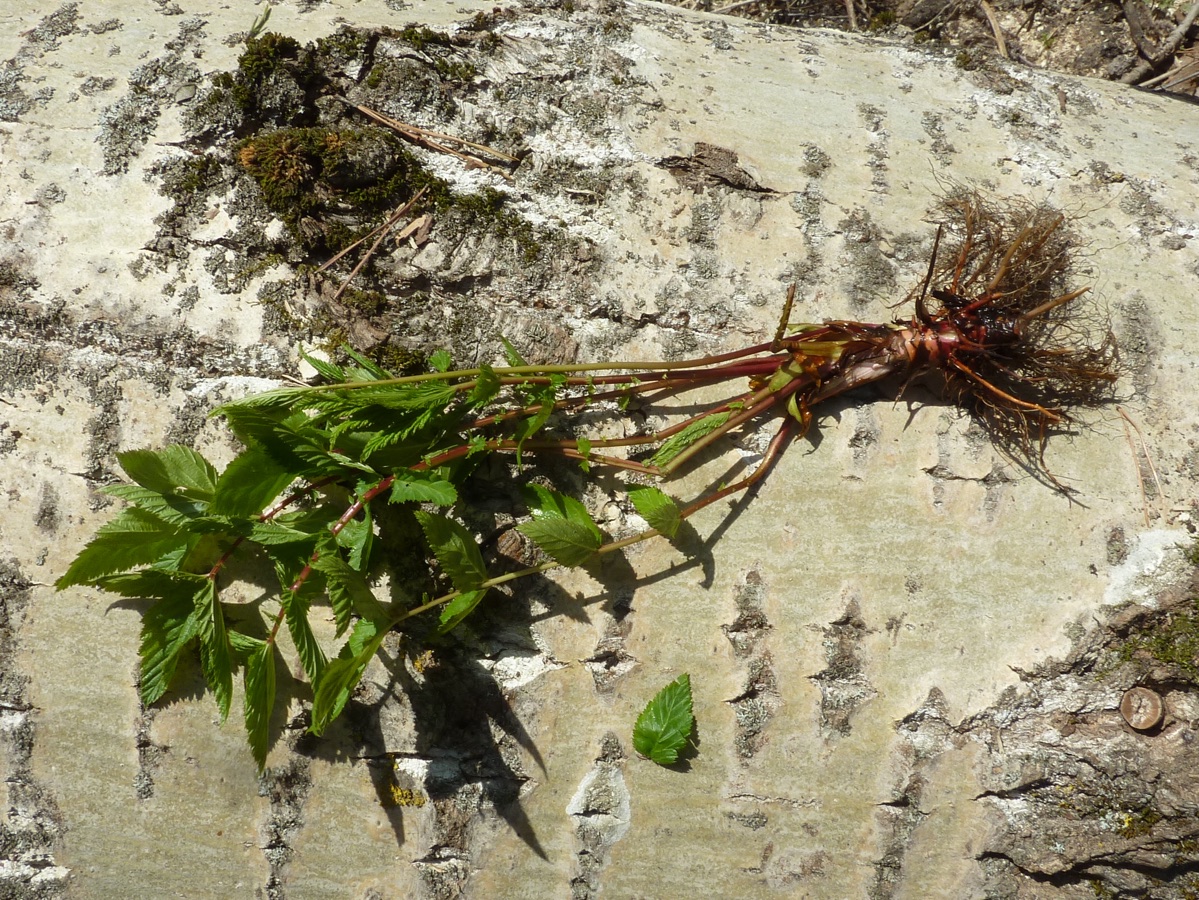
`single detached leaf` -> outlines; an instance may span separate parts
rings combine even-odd
[[[96,535],[84,548],[55,584],[58,590],[74,585],[90,583],[108,574],[154,563],[171,551],[187,545],[190,537],[175,526],[138,507],[129,507],[99,529]]]
[[[489,577],[478,546],[472,534],[461,525],[447,517],[417,510],[415,514],[430,547],[443,570],[459,591],[474,591]]]
[[[457,500],[457,492],[453,484],[428,472],[420,471],[402,471],[395,474],[389,500],[394,503],[411,502],[427,502],[442,506],[452,506]]]
[[[629,497],[634,507],[653,529],[670,539],[675,537],[682,521],[679,509],[674,500],[657,488],[643,485],[630,485],[628,489]]]
[[[181,445],[171,445],[159,451],[139,450],[118,454],[118,461],[129,477],[142,486],[161,493],[183,492],[200,499],[210,499],[216,486],[217,476],[215,468],[197,451]]]
[[[544,516],[518,525],[517,529],[532,540],[556,561],[562,565],[571,567],[580,565],[588,560],[602,544],[602,537],[591,529],[577,522],[554,516]]]
[[[245,702],[244,716],[247,735],[252,753],[260,771],[263,769],[270,744],[270,721],[275,702],[276,686],[274,648],[274,643],[263,641],[247,658],[243,675]]]
[[[440,616],[440,621],[438,629],[438,634],[445,634],[454,628],[470,614],[476,608],[487,592],[486,590],[479,590],[465,592],[443,606]]]
[[[655,453],[651,461],[653,465],[660,467],[666,466],[690,446],[725,424],[731,416],[731,412],[722,412],[706,416],[690,424],[666,440]]]
[[[677,762],[679,752],[684,748],[694,727],[694,719],[689,675],[685,673],[661,690],[647,705],[636,721],[633,736],[634,749],[663,767]]]

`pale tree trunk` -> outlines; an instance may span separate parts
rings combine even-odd
[[[296,38],[301,50],[237,97],[229,85],[258,7],[141,0],[46,5],[9,0],[0,15],[0,384],[2,599],[0,610],[0,895],[18,897],[914,897],[1182,896],[1199,870],[1196,613],[1186,602],[1195,478],[1196,194],[1199,122],[1192,107],[1100,82],[1061,78],[996,61],[971,70],[915,43],[773,29],[641,3],[492,11],[492,2],[280,4],[266,28]],[[517,584],[481,625],[420,673],[384,653],[339,726],[321,740],[306,735],[302,690],[259,779],[235,715],[222,727],[195,671],[161,707],[141,709],[135,685],[138,609],[80,587],[56,594],[51,584],[114,508],[96,489],[116,477],[115,452],[182,441],[227,461],[233,445],[209,409],[297,372],[297,348],[337,333],[364,350],[416,355],[444,345],[465,362],[498,360],[501,333],[533,361],[696,357],[770,339],[789,283],[800,285],[793,319],[886,321],[923,276],[934,237],[926,213],[957,183],[1059,206],[1082,239],[1077,273],[1107,308],[1124,358],[1119,400],[1049,444],[1047,466],[1076,491],[1073,501],[1004,458],[969,419],[926,388],[869,390],[836,402],[748,501],[704,510],[690,560],[666,542],[631,551],[618,565]],[[287,223],[252,176],[262,121],[349,133],[370,123],[334,95],[414,125],[475,140],[522,157],[511,177],[426,147],[411,152],[462,197],[502,192],[502,215],[487,218],[453,202],[401,244],[382,244],[368,282],[334,302],[338,278],[299,270],[347,209],[303,213]],[[654,691],[684,671],[694,684],[699,746],[685,768],[662,769],[632,752],[631,723]],[[1121,695],[1138,684],[1165,700],[1165,721],[1139,732],[1120,715]],[[611,480],[579,484],[607,528],[620,529],[629,510]],[[682,497],[762,446],[748,443],[670,485]],[[369,178],[378,158],[365,143],[346,178]],[[453,40],[400,29],[415,17]],[[256,601],[261,589],[247,583],[226,599]]]

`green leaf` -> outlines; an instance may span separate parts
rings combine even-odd
[[[637,752],[663,766],[671,765],[677,761],[679,753],[687,743],[694,727],[694,719],[689,675],[685,673],[661,690],[645,708],[636,721],[633,736],[633,744]]]
[[[482,407],[491,401],[500,392],[501,384],[499,377],[491,366],[484,364],[480,368],[475,380],[476,382],[468,397],[469,404],[474,407]]]
[[[442,569],[459,591],[474,591],[489,577],[479,549],[473,536],[463,526],[447,517],[418,510],[414,512],[428,543]]]
[[[292,528],[274,521],[255,522],[250,530],[249,539],[259,544],[268,545],[295,543],[313,540],[314,535],[309,532]]]
[[[576,499],[536,484],[530,483],[522,488],[522,495],[535,519],[548,518],[558,518],[565,519],[590,531],[597,540],[602,540],[602,533],[582,503]]]
[[[140,595],[162,597],[144,613],[141,624],[139,693],[142,703],[147,706],[157,702],[169,687],[175,672],[180,654],[198,634],[200,617],[196,600],[210,589],[206,583],[197,590],[190,579],[170,579],[170,588],[164,579],[170,578],[164,573],[140,573],[128,579],[138,578],[144,585],[147,579],[162,582],[157,586],[147,585],[136,593]],[[125,587],[133,588],[132,582],[126,582]]]
[[[394,377],[391,373],[357,352],[348,345],[343,345],[340,349],[360,367],[358,371],[346,373],[354,380],[382,380]]]
[[[389,500],[394,503],[413,502],[428,502],[443,506],[453,505],[457,500],[457,492],[453,484],[431,473],[422,471],[402,471],[395,474]]]
[[[243,674],[243,681],[245,701],[244,716],[248,740],[254,758],[260,771],[264,768],[266,756],[270,745],[270,722],[275,702],[276,686],[274,644],[264,641],[247,659]]]
[[[383,607],[371,590],[364,575],[350,566],[342,557],[331,536],[322,540],[318,547],[319,555],[311,564],[313,569],[323,574],[327,581],[327,588],[336,624],[338,637],[344,633],[354,612],[369,620],[382,621],[387,617]]]
[[[193,500],[179,494],[170,493],[164,494],[137,484],[116,484],[102,487],[101,491],[107,495],[117,497],[131,504],[137,505],[172,525],[182,528],[197,530],[195,526],[204,526],[201,520],[207,511],[207,504],[202,501]],[[207,524],[210,530],[223,530],[225,526],[210,520]]]
[[[731,416],[731,412],[722,412],[706,416],[690,424],[664,442],[655,453],[651,461],[652,465],[662,467],[667,465],[690,446],[725,424]]]
[[[640,485],[629,485],[628,490],[629,497],[634,507],[653,529],[670,539],[675,537],[682,521],[679,509],[675,501],[656,487]]]
[[[506,359],[510,367],[517,367],[529,365],[503,334],[498,337],[504,348]]]
[[[54,584],[60,590],[73,585],[90,583],[105,575],[116,572],[154,563],[173,550],[178,550],[188,544],[188,535],[154,515],[138,507],[131,507],[124,510],[98,530],[96,535],[82,550],[64,574]]]
[[[448,351],[443,349],[434,352],[428,359],[429,365],[432,370],[436,372],[443,373],[449,371],[453,363],[452,358]]]
[[[355,518],[348,522],[336,536],[337,545],[348,551],[348,565],[358,572],[366,572],[369,565],[374,542],[374,522],[369,503],[362,506],[363,519]],[[358,491],[360,497],[364,492],[364,487],[360,485]]]
[[[314,699],[310,732],[319,736],[341,713],[361,678],[369,661],[374,656],[388,631],[363,618],[356,625],[338,658],[329,662],[314,689]]]
[[[315,369],[326,382],[337,383],[346,381],[344,369],[331,362],[314,357],[310,355],[301,349],[300,354],[301,358]]]
[[[570,567],[577,566],[587,561],[602,544],[602,538],[584,525],[559,517],[547,516],[517,525],[518,530],[532,540],[556,561],[562,565]]]
[[[295,480],[293,475],[279,464],[260,447],[251,447],[240,454],[231,461],[218,478],[214,495],[208,510],[208,514],[242,518],[258,516]]]
[[[216,590],[215,582],[210,582],[195,595],[195,607],[199,621],[199,633],[201,644],[201,663],[206,682],[213,693],[219,708],[222,722],[228,717],[232,699],[232,666],[231,649],[226,629],[223,608]]]
[[[450,631],[474,611],[487,592],[486,590],[466,591],[453,600],[444,605],[441,611],[438,633],[444,634]]]
[[[316,639],[308,619],[309,604],[305,596],[288,593],[282,596],[285,618],[289,633],[295,645],[304,671],[310,682],[314,684],[318,681],[327,661],[323,651]]]
[[[592,444],[587,438],[578,438],[576,441],[576,446],[582,458],[579,461],[580,468],[585,474],[590,472],[590,456]]]
[[[183,492],[193,497],[204,500],[210,499],[216,486],[217,474],[215,468],[197,451],[181,445],[171,445],[159,451],[139,450],[117,454],[119,463],[129,477],[142,486],[164,494]]]

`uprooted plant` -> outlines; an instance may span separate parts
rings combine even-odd
[[[120,454],[119,462],[133,483],[102,488],[129,503],[82,551],[56,586],[87,585],[150,602],[142,617],[140,692],[147,705],[166,693],[182,654],[198,641],[203,674],[224,718],[231,707],[234,673],[243,670],[245,721],[254,758],[262,765],[270,744],[279,632],[285,626],[313,692],[311,730],[319,734],[340,714],[387,633],[397,629],[413,650],[455,627],[477,607],[491,588],[557,566],[578,566],[657,535],[671,539],[692,514],[761,480],[791,440],[806,431],[820,402],[882,379],[937,378],[946,396],[975,414],[1001,448],[1059,490],[1066,490],[1043,466],[1045,439],[1069,426],[1069,409],[1105,401],[1116,375],[1115,343],[1079,307],[1086,289],[1069,289],[1072,239],[1062,215],[1043,204],[999,203],[959,189],[941,201],[936,246],[909,319],[882,325],[837,320],[818,325],[788,326],[792,292],[773,342],[690,361],[528,366],[506,342],[508,365],[455,370],[448,353],[435,353],[428,373],[398,378],[351,351],[347,365],[311,360],[323,383],[272,390],[218,408],[245,449],[220,473],[197,452],[182,446]],[[515,571],[489,573],[476,535],[460,521],[469,502],[463,485],[483,460],[507,454],[518,468],[547,455],[627,473],[629,501],[650,528],[616,540],[604,535],[580,500],[536,483],[524,488],[528,517],[518,528],[547,558]],[[682,503],[643,481],[669,478],[726,435],[758,428],[771,419],[780,422],[756,468]],[[581,411],[618,416],[630,402],[651,403],[691,390],[731,384],[730,397],[659,431],[617,438],[583,437],[572,422]],[[265,559],[274,569],[279,593],[233,616],[220,595],[236,559]],[[331,659],[311,627],[316,603],[330,606],[340,647]]]

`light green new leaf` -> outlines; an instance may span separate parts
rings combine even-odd
[[[124,510],[114,519],[100,528],[93,539],[82,550],[64,574],[54,583],[58,590],[74,585],[90,583],[108,574],[154,563],[173,550],[177,550],[189,544],[190,536],[154,515],[138,507],[131,507]]]
[[[633,736],[634,747],[638,753],[651,759],[657,764],[665,766],[676,763],[679,753],[687,743],[694,727],[691,689],[689,675],[685,673],[661,690],[647,705],[636,721]]]
[[[122,468],[131,479],[144,487],[164,494],[182,492],[198,499],[209,500],[216,486],[217,476],[215,468],[197,451],[181,445],[171,445],[159,451],[137,450],[118,454],[118,460]]]
[[[338,383],[346,380],[344,369],[331,362],[312,356],[301,349],[299,354],[303,360],[313,367],[322,378],[331,383]]]
[[[430,355],[428,362],[431,369],[436,372],[443,373],[449,371],[453,363],[452,358],[448,351],[443,349],[436,351]]]
[[[676,535],[682,521],[679,509],[674,500],[657,488],[643,485],[630,485],[628,489],[629,498],[637,511],[648,523],[651,527],[668,538],[673,539]]]
[[[725,424],[731,416],[731,412],[722,412],[707,416],[692,423],[665,441],[656,452],[651,461],[652,465],[660,467],[666,466],[690,446]]]
[[[428,543],[442,569],[459,591],[474,591],[489,577],[479,549],[473,536],[461,525],[447,517],[418,510],[414,512]]]
[[[438,630],[438,634],[444,634],[450,631],[474,611],[487,592],[486,590],[479,590],[465,592],[443,606],[441,611]]]
[[[171,525],[197,532],[215,532],[227,530],[227,524],[204,518],[209,505],[202,501],[192,500],[183,495],[172,493],[164,494],[137,484],[116,484],[102,487],[101,491],[107,495],[116,497],[144,509]]]
[[[232,699],[232,655],[224,618],[224,614],[214,582],[210,582],[196,594],[195,607],[199,621],[198,631],[201,643],[201,665],[205,679],[218,705],[222,722],[228,717]]]
[[[287,544],[313,540],[314,535],[309,532],[292,528],[274,521],[256,522],[250,529],[249,540],[259,544],[268,545]]]
[[[555,516],[545,516],[518,525],[517,529],[529,538],[561,565],[571,567],[580,565],[588,560],[602,544],[602,537],[580,523]]]
[[[389,498],[392,503],[415,502],[428,502],[443,506],[453,505],[457,500],[457,492],[453,484],[428,472],[418,471],[402,471],[396,473]]]
[[[243,682],[245,699],[244,718],[250,748],[260,771],[263,769],[270,744],[270,721],[275,702],[276,682],[274,644],[264,641],[247,658],[243,674]]]
[[[281,466],[260,447],[251,447],[240,454],[229,463],[218,478],[213,498],[208,510],[209,514],[240,518],[257,516],[281,494],[294,479],[293,475]]]

